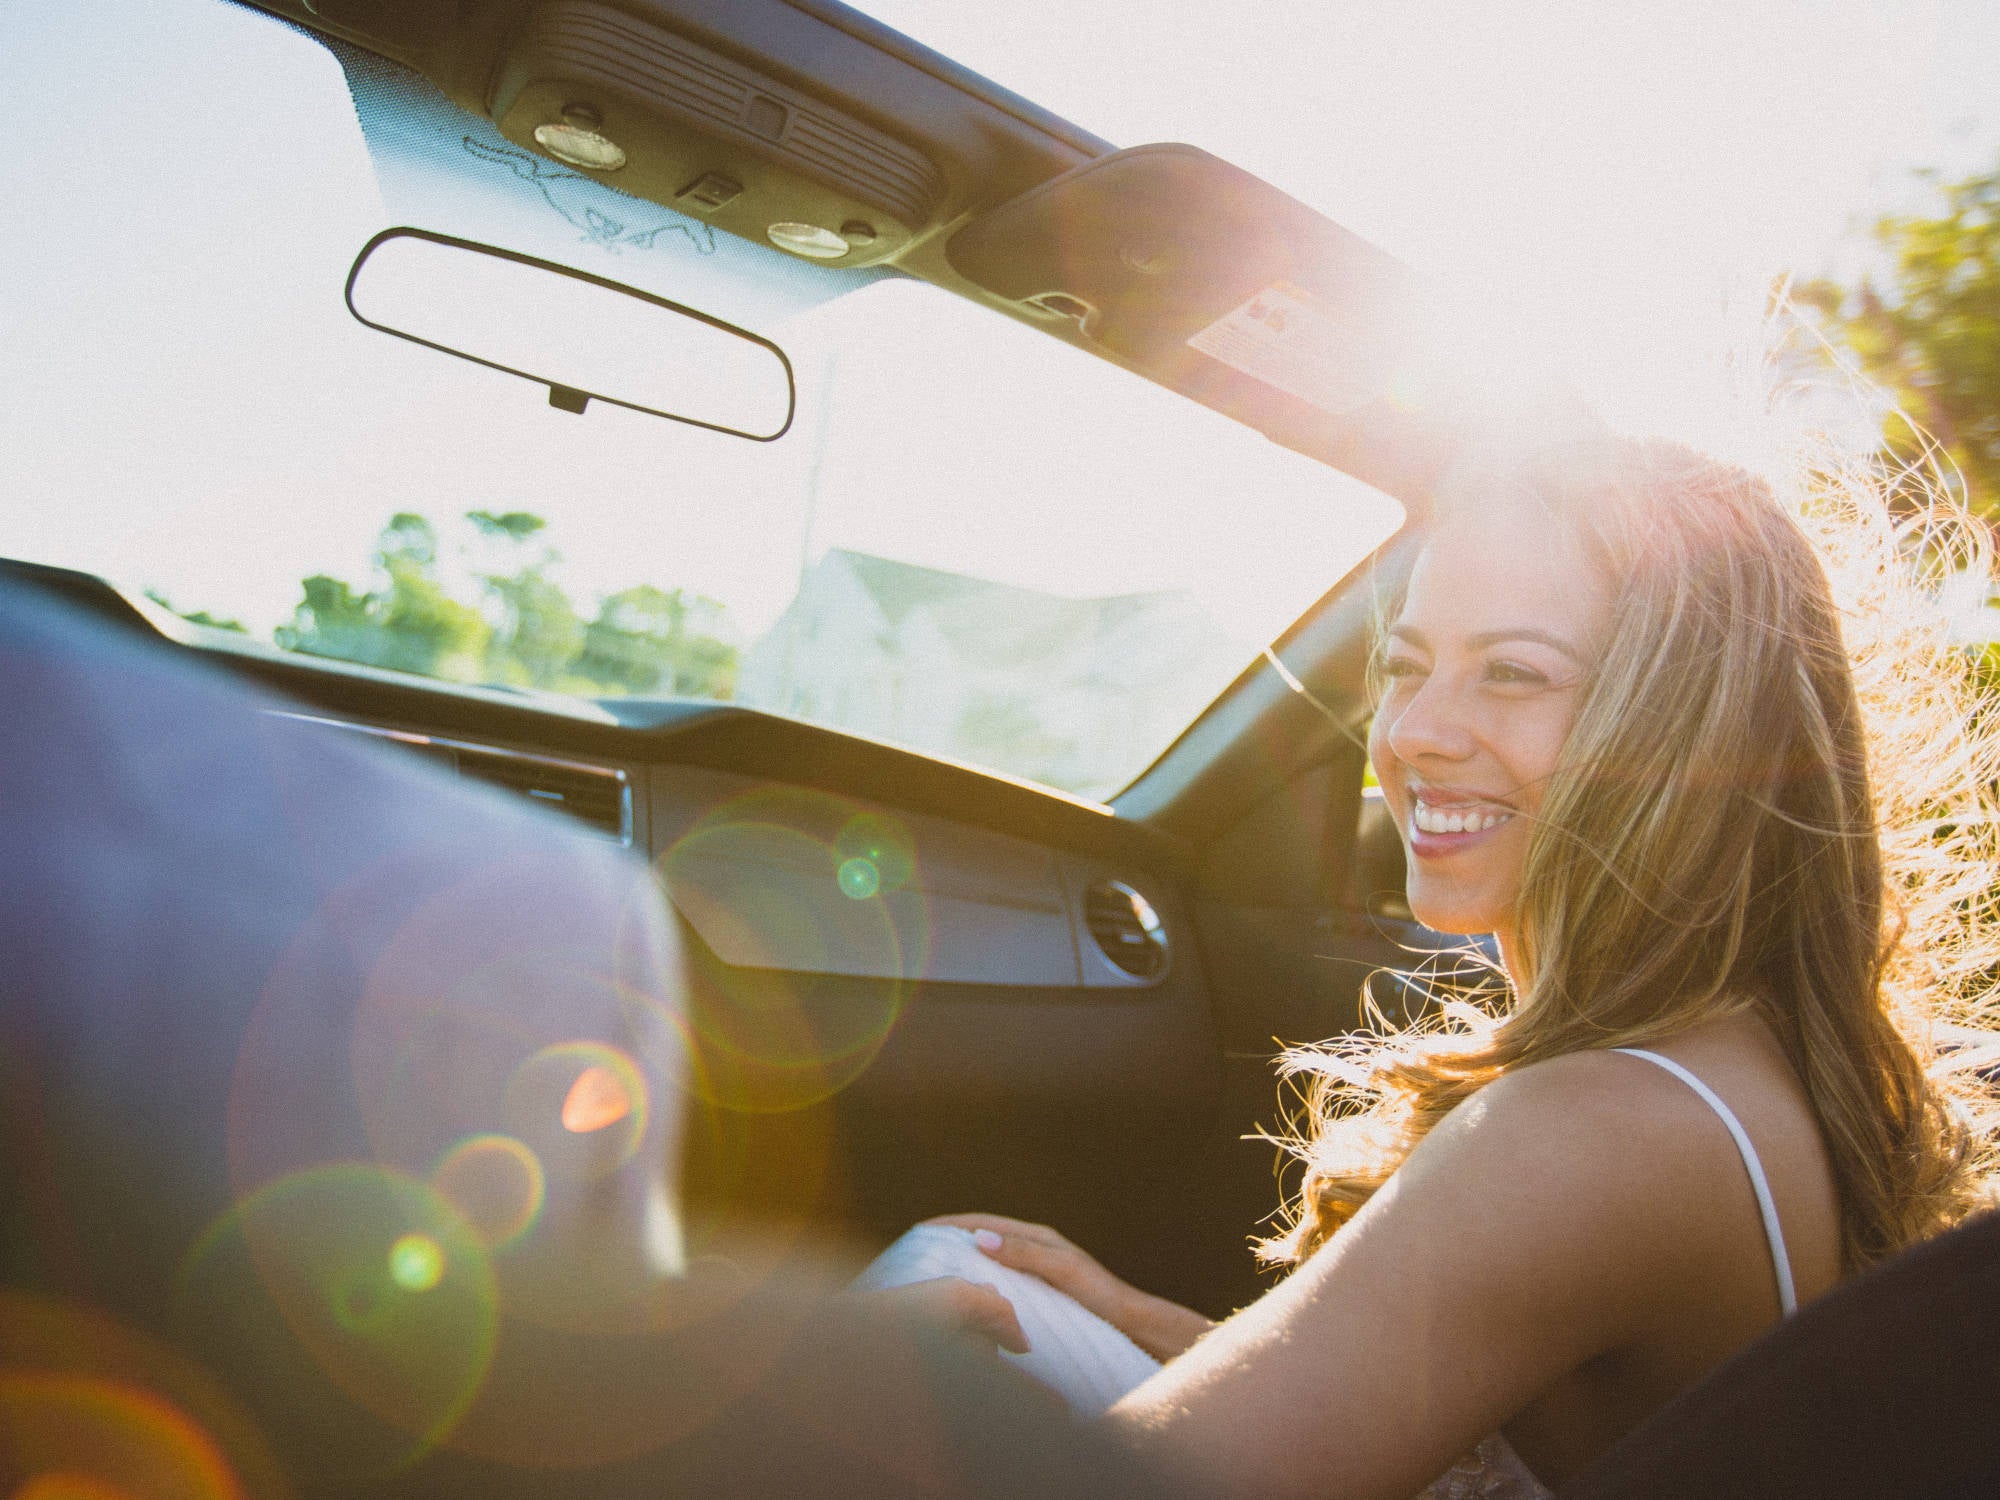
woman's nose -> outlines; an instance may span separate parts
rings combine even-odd
[[[1474,735],[1461,697],[1449,683],[1434,675],[1425,678],[1402,704],[1397,705],[1388,726],[1387,741],[1393,753],[1407,764],[1427,757],[1454,760],[1466,759],[1474,749]]]

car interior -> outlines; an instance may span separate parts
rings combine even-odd
[[[691,1093],[680,1167],[689,1254],[727,1256],[772,1277],[807,1252],[855,1268],[922,1217],[980,1209],[1054,1225],[1132,1283],[1220,1318],[1271,1284],[1250,1250],[1293,1182],[1271,1137],[1286,1124],[1276,1054],[1427,1003],[1405,971],[1480,959],[1415,923],[1402,899],[1401,848],[1364,766],[1370,623],[1423,540],[1428,492],[1480,416],[1422,342],[1424,289],[1392,259],[1302,203],[1192,144],[1114,145],[833,0],[205,0],[338,68],[381,191],[381,213],[310,262],[330,314],[425,370],[462,354],[497,388],[524,385],[577,445],[602,421],[692,426],[701,441],[810,467],[829,389],[779,317],[904,283],[1142,393],[1151,430],[1210,422],[1291,464],[1365,487],[1396,519],[1349,526],[1346,551],[1262,533],[1248,497],[1212,497],[1253,547],[1286,549],[1312,586],[1256,644],[1188,676],[1193,698],[1109,771],[1073,775],[858,728],[813,703],[805,676],[757,698],[746,654],[737,692],[585,692],[418,670],[242,630],[164,602],[129,563],[18,544],[0,574],[271,694],[274,732],[344,736],[524,801],[651,865],[677,919],[688,966]],[[660,398],[617,394],[617,370],[573,376],[470,346],[471,333],[408,333],[365,304],[371,255],[393,234],[591,283],[633,318],[658,312],[745,347],[783,390],[744,418],[707,411],[699,378]],[[496,164],[526,203],[581,228],[569,263],[455,205],[450,182]],[[893,421],[847,460],[886,494],[948,512],[952,486],[898,462]],[[1202,568],[1207,545],[1138,484],[1100,497],[1135,535],[1159,530]],[[701,486],[716,527],[762,549],[750,482],[720,460]],[[753,252],[775,300],[640,261],[669,241],[703,264]],[[1066,437],[1015,427],[995,439],[1103,477]],[[900,345],[886,316],[872,337],[918,383],[943,346]],[[207,99],[218,132],[255,105]],[[87,83],[88,47],[49,64]]]
[[[113,578],[18,558],[7,572],[281,694],[302,731],[332,726],[561,812],[656,864],[691,953],[706,1089],[684,1162],[693,1246],[754,1238],[878,1247],[920,1217],[976,1207],[1058,1225],[1129,1279],[1220,1317],[1265,1285],[1247,1247],[1284,1192],[1267,1132],[1284,1123],[1272,1061],[1280,1044],[1322,1040],[1359,1024],[1364,979],[1452,944],[1413,925],[1400,902],[1400,848],[1377,802],[1364,793],[1365,645],[1370,612],[1421,532],[1424,485],[1449,452],[1445,415],[1393,391],[1394,332],[1413,292],[1392,260],[1277,190],[1190,145],[1111,146],[831,0],[606,4],[299,2],[265,7],[337,48],[359,99],[370,68],[414,76],[527,152],[548,122],[584,118],[627,159],[606,182],[759,244],[773,225],[849,225],[837,264],[916,278],[1254,429],[1270,442],[1360,478],[1403,505],[1404,526],[1319,598],[1115,795],[1090,798],[755,707],[660,698],[536,699],[274,648],[180,618]],[[1344,357],[1329,397],[1247,357],[1215,358],[1193,345],[1260,290],[1281,283],[1338,329],[1300,359]]]

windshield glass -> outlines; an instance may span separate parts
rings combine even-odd
[[[1135,776],[1278,633],[1396,527],[1401,511],[1383,495],[1059,342],[901,274],[819,267],[600,186],[515,146],[406,71],[220,0],[96,0],[0,10],[0,54],[17,110],[62,124],[61,149],[9,153],[5,323],[18,389],[0,408],[0,444],[11,456],[0,553],[90,570],[188,617],[299,651],[464,682],[559,694],[733,701],[937,753],[1090,797],[1106,797]],[[357,250],[391,224],[409,224],[556,260],[701,309],[777,342],[797,370],[798,416],[782,440],[758,444],[595,403],[581,416],[550,407],[546,388],[365,329],[346,313],[341,290]]]

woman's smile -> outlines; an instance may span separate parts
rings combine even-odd
[[[1442,858],[1477,844],[1512,821],[1515,812],[1491,801],[1446,799],[1420,790],[1415,792],[1407,833],[1411,853],[1418,858]]]

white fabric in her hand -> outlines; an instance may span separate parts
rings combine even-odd
[[[917,1225],[888,1247],[853,1283],[857,1290],[878,1290],[949,1276],[993,1288],[1011,1303],[1031,1347],[1025,1356],[1002,1351],[1005,1358],[1062,1395],[1078,1418],[1093,1419],[1160,1368],[1160,1364],[1114,1326],[1036,1276],[996,1262],[977,1248],[971,1231],[951,1225]]]

